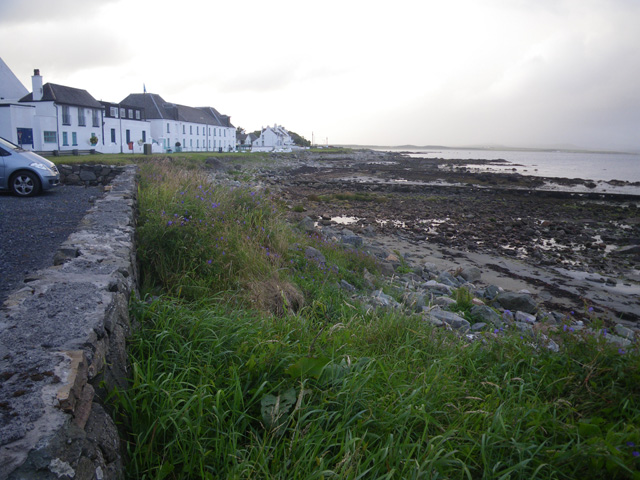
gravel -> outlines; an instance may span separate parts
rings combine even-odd
[[[95,200],[103,195],[103,187],[62,186],[45,192],[35,197],[25,198],[16,197],[7,192],[0,192],[0,306],[10,293],[20,288],[25,275],[52,266],[54,255],[60,245],[74,231],[85,214]]]

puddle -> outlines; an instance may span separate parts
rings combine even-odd
[[[338,224],[345,225],[349,225],[357,223],[361,218],[353,216],[337,216],[331,218],[331,221]]]

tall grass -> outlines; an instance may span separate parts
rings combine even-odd
[[[366,311],[335,284],[342,278],[360,287],[363,268],[374,267],[366,257],[346,252],[317,238],[304,237],[288,229],[267,197],[250,189],[214,189],[202,177],[182,173],[167,165],[142,172],[140,254],[146,292],[157,295],[132,304],[132,312],[140,325],[130,343],[133,378],[129,390],[116,393],[116,404],[129,452],[128,474],[130,478],[326,479],[467,478],[639,478],[640,412],[640,364],[636,349],[621,350],[608,344],[603,336],[581,336],[568,330],[555,333],[564,353],[552,353],[518,334],[488,334],[473,343],[431,326],[414,316]],[[257,278],[273,279],[296,288],[306,298],[303,306],[271,315],[249,292]],[[328,262],[319,264],[306,260],[304,250],[309,244],[323,251]],[[176,218],[180,226],[166,224]]]

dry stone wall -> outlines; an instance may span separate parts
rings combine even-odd
[[[0,479],[123,479],[123,460],[118,432],[108,411],[107,394],[116,387],[126,388],[128,370],[125,340],[131,329],[128,308],[129,297],[138,291],[135,252],[136,189],[136,167],[120,167],[120,173],[112,180],[104,197],[98,200],[82,221],[77,231],[68,237],[56,254],[53,266],[25,279],[26,286],[9,297],[0,311]]]
[[[61,182],[67,185],[83,185],[88,186],[103,185],[107,185],[111,183],[115,177],[123,172],[126,167],[94,164],[75,164],[69,165],[63,164],[59,166]]]

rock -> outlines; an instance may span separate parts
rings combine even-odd
[[[557,353],[560,351],[560,347],[559,346],[555,341],[551,339],[547,339],[547,348],[552,351],[552,352]]]
[[[620,324],[616,324],[614,328],[615,332],[621,337],[631,340],[633,340],[635,336],[635,332],[631,329],[624,326]]]
[[[326,259],[324,255],[318,250],[313,247],[307,247],[305,251],[305,258],[311,261],[313,261],[319,263],[326,263]]]
[[[451,287],[442,283],[440,283],[434,280],[430,280],[423,285],[430,291],[442,294],[451,295],[453,291]]]
[[[520,311],[516,311],[515,318],[516,322],[522,322],[530,324],[532,324],[536,323],[537,319],[534,315]]]
[[[628,246],[624,246],[610,252],[610,255],[629,255],[640,254],[640,245],[630,245]]]
[[[489,285],[484,291],[484,298],[488,300],[492,300],[498,295],[501,293],[501,289],[498,287],[494,285]]]
[[[372,289],[376,286],[374,285],[375,277],[365,268],[363,272],[363,277],[365,284],[366,287]]]
[[[522,293],[502,292],[496,298],[496,300],[503,308],[511,310],[520,311],[533,314],[537,311],[537,304],[529,294]]]
[[[480,269],[474,266],[470,266],[463,269],[460,273],[460,277],[469,282],[475,282],[481,280],[481,273]]]
[[[381,273],[386,276],[391,276],[395,274],[395,270],[393,264],[384,261],[378,263],[378,267],[379,267]]]
[[[471,315],[479,319],[483,322],[490,323],[494,325],[500,326],[504,323],[501,318],[496,311],[486,305],[482,306],[476,306],[478,305],[472,307],[470,311]]]
[[[451,286],[449,287],[457,288],[460,286],[460,282],[450,273],[446,271],[444,271],[439,274],[437,278],[438,282],[445,284]]]
[[[442,327],[444,324],[444,322],[433,317],[428,316],[424,318],[425,322],[429,323],[437,327]]]
[[[418,312],[422,311],[422,309],[426,304],[425,295],[419,293],[411,292],[406,292],[402,297],[402,301],[405,306],[413,309]]]
[[[484,330],[488,327],[487,323],[481,322],[477,322],[479,323],[476,323],[471,326],[471,330],[475,332]]]
[[[341,241],[346,244],[352,245],[356,247],[361,247],[363,244],[363,239],[355,234],[350,234],[352,235],[343,235]]]
[[[466,331],[470,329],[470,324],[467,320],[456,314],[452,312],[442,310],[438,308],[434,308],[427,313],[428,317],[437,319],[449,325],[453,328],[459,330]]]
[[[457,303],[456,302],[455,300],[449,297],[443,296],[434,299],[432,303],[435,305],[440,306],[446,308],[453,304]]]
[[[313,233],[316,231],[315,226],[315,222],[308,216],[304,218],[298,223],[298,227],[304,232],[308,234]]]
[[[400,309],[400,305],[394,298],[390,296],[385,294],[382,290],[377,290],[372,293],[371,297],[373,305],[379,307],[396,309]]]
[[[607,342],[615,344],[619,346],[624,347],[631,345],[632,342],[629,339],[621,337],[616,335],[610,334],[609,334],[605,337],[607,341]]]
[[[426,262],[428,263],[424,263],[422,267],[423,271],[430,272],[428,273],[438,274],[439,272],[439,270],[437,266],[433,263],[432,263]]]
[[[356,288],[345,280],[343,279],[342,279],[339,284],[340,288],[350,292],[355,292],[356,290]]]
[[[520,331],[524,333],[531,333],[533,332],[533,328],[531,324],[522,322],[515,322],[515,327]]]

